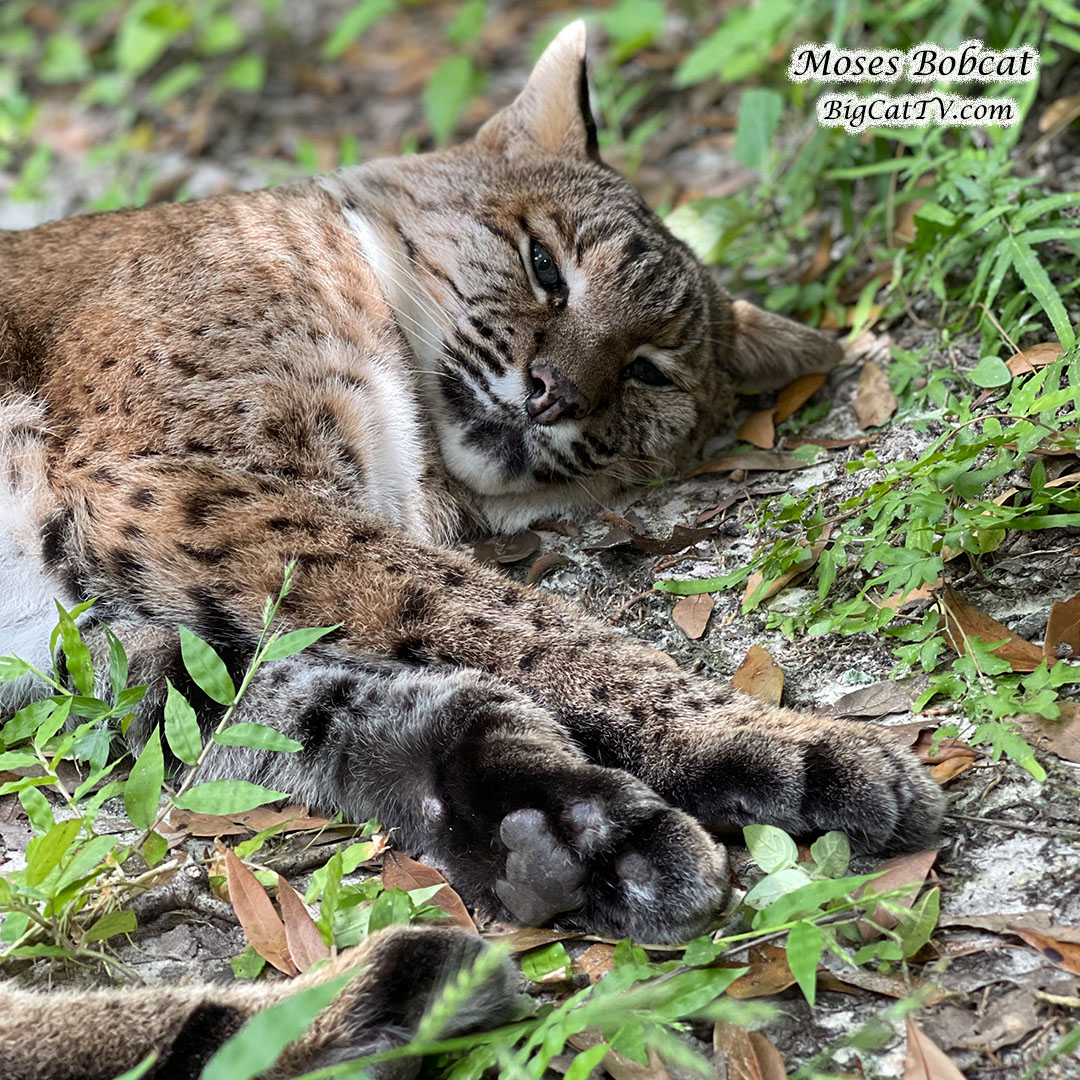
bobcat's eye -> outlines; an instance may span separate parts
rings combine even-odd
[[[533,240],[531,244],[530,256],[533,270],[540,285],[551,292],[559,287],[561,279],[558,268],[553,258],[540,244]]]
[[[655,387],[668,386],[674,385],[673,380],[661,372],[655,364],[641,356],[637,356],[624,370],[624,375],[646,385]]]

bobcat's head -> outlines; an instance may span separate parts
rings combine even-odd
[[[730,415],[734,382],[779,387],[804,372],[828,370],[839,356],[839,348],[823,335],[728,297],[686,246],[674,238],[630,184],[600,161],[586,80],[584,23],[565,28],[539,59],[520,97],[488,121],[473,140],[452,150],[373,163],[336,180],[353,198],[353,224],[423,370],[432,417],[447,470],[478,495],[491,524],[511,528],[536,516],[603,499],[619,487],[673,474]]]

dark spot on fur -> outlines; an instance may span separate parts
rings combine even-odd
[[[141,488],[131,494],[128,501],[130,506],[137,509],[143,509],[155,505],[156,501],[154,494],[149,488]]]
[[[523,653],[519,659],[518,666],[522,671],[531,671],[534,667],[537,661],[543,657],[548,651],[547,646],[536,646]]]
[[[399,642],[392,650],[392,657],[400,661],[417,665],[425,665],[429,663],[431,655],[428,646],[422,639],[414,638],[407,638]]]
[[[465,584],[466,576],[463,572],[454,568],[447,568],[442,573],[442,582],[445,587],[449,589],[455,589]]]
[[[336,714],[345,709],[351,707],[355,683],[353,677],[341,676],[332,680],[317,691],[313,701],[296,717],[299,728],[299,741],[303,743],[305,756],[310,756],[322,746],[326,739]]]
[[[65,509],[56,513],[45,522],[41,531],[41,550],[42,560],[48,568],[57,568],[65,556],[65,548],[68,538],[69,530],[73,522],[73,515],[70,510]]]
[[[428,590],[420,586],[413,586],[403,590],[399,618],[403,624],[422,622],[428,617],[432,604],[432,595]]]
[[[603,685],[599,685],[592,688],[591,692],[591,696],[595,701],[602,702],[607,702],[610,698],[610,692],[606,686]]]
[[[145,534],[141,528],[133,522],[129,522],[124,525],[122,529],[122,533],[127,539],[137,540],[143,538]]]

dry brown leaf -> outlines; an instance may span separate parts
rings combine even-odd
[[[884,872],[860,890],[858,895],[862,895],[871,889],[874,894],[881,895],[906,886],[912,886],[907,892],[891,898],[890,904],[907,907],[913,904],[937,857],[937,849],[897,857],[886,861],[877,869]],[[898,917],[879,903],[871,918],[876,926],[891,929],[898,921]],[[868,923],[859,922],[858,927],[864,941],[878,936],[879,931]]]
[[[571,520],[555,519],[546,519],[533,523],[532,529],[551,532],[568,537],[577,537],[580,533],[580,529],[576,522]]]
[[[752,471],[791,471],[808,467],[808,463],[803,461],[791,454],[786,454],[774,451],[754,451],[726,455],[706,460],[686,473],[685,478],[716,472],[729,472],[737,470]]]
[[[323,940],[317,926],[304,903],[288,881],[278,875],[277,896],[284,925],[289,956],[301,973],[318,961],[330,957],[331,952]]]
[[[1016,353],[1006,361],[1006,365],[1011,374],[1015,377],[1019,375],[1034,372],[1037,368],[1051,364],[1063,354],[1063,349],[1059,341],[1053,341],[1035,345]]]
[[[898,680],[884,680],[861,687],[842,696],[831,707],[830,712],[837,717],[858,717],[877,718],[888,714],[910,712],[912,694],[925,688],[926,680],[917,677]]]
[[[826,271],[831,263],[832,236],[831,225],[827,223],[820,236],[813,255],[801,278],[802,285],[806,285],[818,280]]]
[[[771,450],[775,444],[775,428],[773,418],[774,408],[751,413],[739,426],[736,433],[739,439],[752,444],[764,450]]]
[[[866,361],[862,369],[852,407],[855,418],[860,428],[864,430],[884,424],[894,413],[898,405],[898,399],[890,390],[887,373],[873,361]]]
[[[524,530],[509,536],[493,537],[474,545],[474,557],[483,564],[511,564],[524,560],[536,552],[540,545],[540,537],[530,530]]]
[[[575,973],[582,973],[586,974],[591,984],[594,984],[613,969],[614,946],[604,943],[597,943],[592,945],[573,961],[572,968]]]
[[[906,1018],[907,1030],[907,1050],[904,1067],[903,1080],[966,1080],[961,1072],[944,1051],[919,1029],[910,1013]]]
[[[904,605],[913,602],[932,598],[934,592],[942,583],[940,578],[933,582],[925,584],[915,589],[895,594],[882,601],[875,603],[880,608],[888,608],[894,611],[899,611]]]
[[[960,1037],[952,1045],[961,1048],[992,1052],[1017,1043],[1042,1023],[1034,994],[1028,989],[1017,987],[988,1001],[985,1008],[975,1015],[968,1014],[967,1023],[962,1025]]]
[[[256,952],[277,969],[290,976],[298,974],[297,966],[290,960],[285,927],[262,885],[230,848],[224,853],[224,863],[229,893],[229,900],[244,930],[245,936]]]
[[[973,766],[976,760],[975,753],[964,756],[955,756],[933,766],[930,770],[930,777],[937,783],[942,786],[950,782]]]
[[[780,424],[800,409],[826,381],[827,376],[823,374],[809,374],[797,379],[782,391],[778,396],[774,419],[775,424]]]
[[[648,1049],[648,1064],[644,1065],[616,1051],[609,1051],[602,1060],[602,1068],[615,1080],[670,1080],[669,1075],[655,1050]],[[603,1032],[595,1028],[589,1028],[570,1036],[567,1041],[578,1050],[586,1050],[604,1040]]]
[[[780,705],[784,681],[783,671],[769,652],[762,647],[751,644],[744,659],[732,676],[731,684],[733,688],[772,705]]]
[[[486,940],[493,944],[498,943],[505,946],[510,954],[516,954],[556,942],[580,939],[584,935],[579,932],[557,930],[541,928],[526,927],[514,930],[508,933],[485,935]]]
[[[672,620],[692,640],[700,639],[704,633],[715,604],[710,594],[700,593],[681,597],[672,610]]]
[[[966,602],[952,588],[945,588],[944,601],[946,618],[945,637],[951,648],[961,656],[966,652],[965,639],[977,636],[985,643],[1002,642],[998,647],[992,650],[994,654],[1009,663],[1014,672],[1033,672],[1044,659],[1042,648],[1019,637],[998,621]]]
[[[781,1056],[776,1047],[761,1032],[751,1032],[746,1029],[719,1019],[714,1025],[713,1038],[713,1051],[721,1060],[717,1073],[729,1080],[785,1080],[787,1073]]]
[[[716,531],[716,527],[688,527],[675,524],[669,536],[653,537],[645,535],[645,527],[635,516],[629,515],[625,518],[605,514],[604,517],[612,522],[612,527],[604,537],[582,550],[591,553],[625,546],[654,555],[672,555],[700,542],[712,538]]]
[[[918,756],[924,763],[937,764],[953,760],[984,756],[961,740],[955,739],[942,739],[935,750],[933,746],[934,741],[933,737],[936,727],[932,726],[928,727],[924,726],[919,731],[916,738],[911,745]]]
[[[1065,941],[1031,930],[1013,926],[1008,931],[1020,937],[1054,965],[1073,974],[1080,975],[1080,944]]]
[[[880,972],[864,968],[850,968],[844,967],[839,976],[825,969],[820,969],[817,978],[818,989],[851,994],[862,990],[897,999],[902,999],[918,994],[925,1004],[934,1004],[949,997],[951,993],[922,980],[913,979],[900,974]]]
[[[1044,640],[1043,652],[1050,661],[1062,658],[1080,657],[1080,593],[1067,600],[1053,603]]]
[[[171,812],[169,822],[171,831],[193,836],[206,837],[241,835],[247,832],[258,832],[280,825],[282,832],[288,832],[321,829],[330,824],[329,818],[319,816],[311,816],[304,805],[291,805],[277,811],[263,807],[232,815],[211,815],[176,809]]]
[[[1063,760],[1080,763],[1080,704],[1072,702],[1058,702],[1060,712],[1059,719],[1053,720],[1039,716],[1026,716],[1012,718],[1018,724],[1020,732],[1026,739],[1038,748],[1049,752]]]
[[[795,984],[796,979],[788,964],[785,949],[779,946],[765,944],[754,950],[750,956],[748,970],[730,985],[727,992],[728,996],[741,1000],[778,994]]]
[[[381,878],[386,888],[399,888],[405,891],[429,887],[443,881],[445,887],[435,894],[430,902],[443,909],[453,924],[478,934],[476,925],[458,894],[449,886],[441,873],[432,867],[393,850],[385,854]]]
[[[735,504],[738,500],[738,496],[729,496],[708,509],[698,514],[695,519],[695,525],[700,526],[711,520]]]
[[[794,580],[804,574],[813,567],[819,557],[827,542],[827,537],[821,539],[813,545],[806,557],[768,584],[764,591],[759,594],[759,601],[763,601],[775,595]],[[744,605],[755,594],[764,579],[760,572],[755,571],[747,580],[742,599]]]
[[[1038,127],[1040,134],[1045,134],[1056,128],[1062,128],[1068,125],[1080,115],[1080,93],[1075,93],[1057,99],[1045,108],[1039,116]]]
[[[568,557],[555,552],[551,552],[542,556],[534,562],[527,573],[525,580],[525,585],[535,585],[548,573],[556,569],[570,565],[571,561]]]

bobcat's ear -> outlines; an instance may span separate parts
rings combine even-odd
[[[586,67],[586,27],[584,21],[578,20],[567,26],[557,35],[538,60],[523,90],[514,101],[487,121],[476,134],[475,143],[482,150],[511,157],[537,150],[567,156],[599,160],[596,127],[590,107]]]
[[[822,332],[740,300],[731,303],[734,337],[727,365],[738,389],[746,391],[781,390],[799,377],[808,374],[827,373],[843,358],[843,349],[835,339]]]

